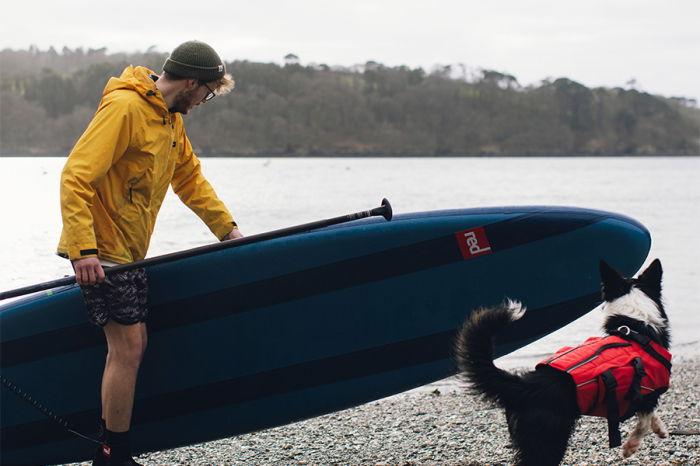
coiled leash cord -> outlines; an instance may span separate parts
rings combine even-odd
[[[27,393],[3,376],[0,377],[3,386],[4,386],[39,411],[45,416],[62,426],[65,430],[78,437],[99,445],[104,445],[104,442],[95,439],[72,429],[70,427],[67,421],[61,417],[56,415],[50,410],[34,399],[33,399],[31,395]]]

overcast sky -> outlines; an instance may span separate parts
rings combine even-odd
[[[589,87],[625,87],[634,78],[638,90],[669,96],[683,96],[700,100],[700,0],[478,0],[343,0],[268,0],[158,1],[43,0],[4,2],[0,19],[0,48],[26,49],[33,44],[44,50],[53,45],[59,52],[63,47],[106,48],[110,51],[145,51],[150,45],[166,52],[185,40],[198,39],[210,43],[227,62],[237,59],[281,63],[288,52],[298,55],[302,64],[316,63],[349,66],[373,60],[389,66],[404,65],[432,70],[433,66],[463,63],[471,70],[490,69],[514,75],[522,85],[537,84],[545,78],[567,77]]]

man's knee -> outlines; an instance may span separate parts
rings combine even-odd
[[[139,368],[144,352],[142,348],[135,348],[131,347],[125,348],[115,348],[113,347],[108,349],[108,354],[107,358],[110,363],[114,363],[136,370]]]
[[[147,345],[147,335],[145,331],[145,327],[141,325],[125,326],[111,322],[105,328],[105,333],[107,337],[108,347],[108,359],[110,361],[136,370],[140,365],[142,359]]]

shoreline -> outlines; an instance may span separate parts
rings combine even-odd
[[[140,455],[137,461],[145,465],[225,465],[272,464],[298,465],[347,464],[397,465],[445,464],[450,465],[512,465],[512,452],[502,411],[465,393],[463,385],[451,378],[353,408],[279,427],[211,442],[165,451]],[[573,465],[623,464],[628,465],[654,464],[659,465],[700,464],[700,356],[678,357],[674,361],[670,390],[662,396],[658,412],[671,434],[667,439],[660,439],[651,434],[646,437],[639,451],[629,459],[623,460],[619,448],[611,449],[607,447],[607,424],[603,418],[584,417],[580,420],[562,464]],[[623,441],[635,423],[634,417],[621,425]]]

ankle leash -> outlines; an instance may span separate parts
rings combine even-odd
[[[95,439],[70,428],[69,423],[61,417],[56,415],[50,410],[34,399],[27,393],[3,376],[0,376],[1,383],[16,395],[39,411],[45,416],[62,426],[65,430],[78,437],[98,445],[104,445],[104,442]]]

